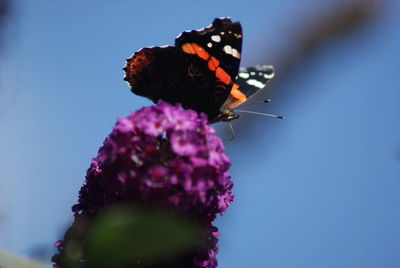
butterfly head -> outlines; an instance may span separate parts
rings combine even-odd
[[[210,125],[211,123],[222,122],[228,122],[239,118],[240,116],[240,115],[235,113],[233,110],[225,108],[221,108],[221,110],[219,114],[213,119],[209,121]]]

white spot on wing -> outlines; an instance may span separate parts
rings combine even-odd
[[[255,72],[250,72],[250,75],[254,76],[255,74]]]
[[[234,48],[232,48],[232,56],[234,56],[236,58],[240,59],[240,53],[238,52],[239,51]]]
[[[239,77],[246,79],[249,78],[250,75],[247,73],[239,73]]]
[[[228,55],[232,55],[232,47],[229,45],[225,45],[223,49],[225,53],[230,54]]]
[[[262,88],[264,88],[266,84],[263,83],[257,80],[253,79],[250,79],[245,82],[248,84],[254,86],[261,89]]]
[[[211,48],[212,47],[212,43],[210,41],[207,45],[207,47]]]
[[[268,79],[272,79],[274,77],[274,73],[270,74],[266,74],[262,75],[264,76],[264,78]]]
[[[221,37],[218,35],[212,35],[211,38],[212,41],[217,42],[217,43],[221,41]]]

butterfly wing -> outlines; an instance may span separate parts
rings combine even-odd
[[[187,61],[187,73],[193,80],[197,80],[196,85],[201,88],[199,93],[195,98],[203,96],[208,99],[206,102],[208,106],[203,109],[211,118],[218,113],[221,106],[228,97],[235,79],[238,74],[239,69],[242,45],[242,29],[239,22],[233,22],[228,18],[216,18],[211,25],[199,30],[185,31],[178,36],[175,41],[175,47],[182,52]]]
[[[224,104],[223,107],[231,110],[236,107],[247,101],[249,98],[253,96],[261,90],[266,87],[269,81],[274,77],[275,73],[273,66],[267,65],[262,65],[264,66],[259,66],[247,68],[240,68],[239,73],[228,98],[227,99]]]
[[[144,48],[133,54],[124,67],[125,75],[124,79],[130,84],[132,92],[138,95],[147,97],[156,102],[161,99],[171,103],[180,103],[186,108],[190,108],[207,114],[209,119],[216,117],[219,113],[222,105],[228,97],[239,71],[242,42],[242,30],[239,22],[233,22],[228,18],[216,18],[210,26],[199,30],[186,31],[180,34],[175,40],[175,46],[155,47]]]
[[[166,46],[164,47],[155,47],[143,48],[134,53],[130,58],[126,60],[126,64],[123,69],[125,73],[124,79],[130,86],[132,92],[140,96],[147,97],[155,102],[160,99],[172,102],[174,101],[168,99],[168,95],[175,96],[174,92],[170,92],[170,89],[176,89],[174,81],[179,77],[179,58],[176,57],[175,48],[170,46]]]

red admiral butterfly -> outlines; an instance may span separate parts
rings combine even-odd
[[[207,114],[210,123],[221,121],[229,121],[239,117],[232,109],[243,103],[251,96],[266,86],[267,82],[274,76],[274,70],[272,66],[260,66],[252,68],[239,68],[242,44],[242,29],[239,22],[233,22],[228,18],[216,18],[210,26],[199,30],[186,31],[178,35],[175,40],[175,46],[152,47],[140,49],[128,59],[124,68],[125,74],[124,78],[130,85],[133,93],[149,98],[155,102],[161,99],[171,103],[181,103],[183,107],[193,109]]]

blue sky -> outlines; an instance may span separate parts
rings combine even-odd
[[[400,63],[399,3],[392,3],[374,23],[347,37],[333,40],[285,80],[277,68],[277,78],[284,82],[270,84],[271,92],[279,85],[280,94],[274,93],[272,104],[255,107],[254,110],[283,114],[285,121],[244,115],[236,124],[236,140],[225,144],[232,161],[231,173],[235,184],[236,199],[225,215],[217,220],[221,233],[219,267],[364,267],[399,267],[400,221],[400,149],[399,88],[398,75]],[[283,0],[279,1],[142,1],[47,1],[19,0],[10,23],[0,71],[0,186],[0,246],[28,256],[34,247],[52,244],[72,219],[70,208],[75,202],[89,164],[117,118],[151,102],[132,94],[122,78],[123,60],[143,46],[172,44],[176,35],[184,30],[201,28],[210,24],[215,17],[228,16],[243,23],[244,35],[242,66],[279,63],[279,56],[288,49],[293,41],[293,32],[302,32],[302,23],[321,13],[352,1]]]

